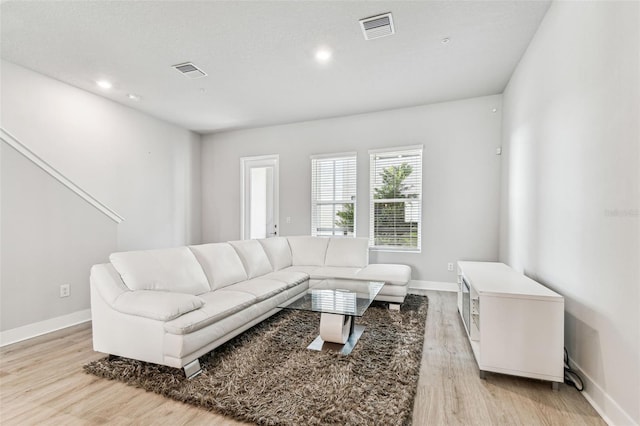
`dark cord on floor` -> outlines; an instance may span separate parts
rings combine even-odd
[[[565,346],[564,351],[564,383],[568,385],[572,386],[579,391],[582,392],[584,388],[583,380],[577,373],[577,372],[570,368],[568,352]]]

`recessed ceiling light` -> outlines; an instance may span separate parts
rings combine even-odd
[[[497,108],[492,108],[491,112],[494,113],[498,112],[497,111]]]
[[[448,44],[450,42],[450,38],[449,37],[445,37],[441,39],[441,43],[444,44]]]
[[[100,80],[95,83],[101,88],[107,90],[112,88],[112,83],[106,80]]]
[[[128,99],[132,100],[133,101],[139,101],[141,99],[139,95],[133,94],[132,95],[131,93],[127,95]]]
[[[316,60],[321,63],[326,63],[330,60],[332,56],[332,52],[330,49],[326,48],[321,48],[316,51],[315,56]]]

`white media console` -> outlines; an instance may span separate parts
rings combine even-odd
[[[502,263],[458,261],[458,306],[480,373],[480,377],[484,378],[487,371],[551,381],[554,390],[564,381],[564,363],[563,358],[564,336],[564,300],[562,296]]]

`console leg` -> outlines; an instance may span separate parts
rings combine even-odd
[[[400,304],[393,303],[389,303],[389,310],[400,311]]]
[[[187,364],[183,367],[184,372],[187,379],[191,379],[202,373],[202,370],[199,361],[199,359],[196,359]]]
[[[559,391],[559,382],[553,382],[551,383],[552,387],[552,391],[557,392]]]
[[[485,380],[486,378],[486,372],[482,370],[479,370],[479,375],[480,379]]]

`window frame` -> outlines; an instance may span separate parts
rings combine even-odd
[[[421,244],[422,224],[423,220],[422,215],[423,185],[423,145],[414,145],[412,146],[403,146],[380,149],[369,150],[369,167],[370,171],[369,192],[369,248],[373,251],[390,252],[421,253]],[[419,209],[419,219],[417,225],[417,246],[386,245],[376,245],[375,224],[375,204],[385,202],[405,202],[410,200],[418,205]],[[418,155],[419,191],[418,197],[406,198],[400,198],[380,200],[375,199],[376,179],[376,173],[380,168],[376,166],[377,156],[382,155],[389,156],[414,155]]]
[[[310,155],[311,165],[311,234],[313,236],[344,238],[355,238],[357,234],[357,182],[358,178],[357,173],[357,152],[345,152],[341,153],[333,153],[314,155]],[[316,200],[316,182],[317,176],[316,169],[318,161],[334,161],[334,168],[336,160],[342,160],[344,159],[353,160],[354,164],[353,170],[354,182],[354,191],[350,200],[343,199],[321,200]],[[317,218],[316,211],[316,206],[321,205],[327,205],[350,204],[353,203],[353,230],[352,235],[344,235],[336,234],[335,221],[333,230],[331,235],[318,234]],[[334,169],[333,183],[334,197],[335,195],[335,171]]]

